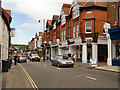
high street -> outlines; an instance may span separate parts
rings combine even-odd
[[[44,61],[46,62],[30,62],[21,64],[20,67],[20,68],[24,68],[28,73],[38,88],[118,88],[118,73],[103,71],[91,69],[87,69],[82,67],[79,67],[75,66],[74,68],[70,68],[64,67],[59,68],[55,66],[52,66],[50,62],[48,61]],[[22,64],[23,67],[21,67]]]

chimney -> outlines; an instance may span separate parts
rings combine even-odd
[[[36,38],[37,36],[37,32],[35,36]]]
[[[39,32],[39,36],[42,36],[42,32]]]

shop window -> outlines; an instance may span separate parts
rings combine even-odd
[[[87,21],[89,22],[85,22],[85,25],[86,33],[91,33],[91,28],[92,30],[91,23],[92,25],[91,21]]]

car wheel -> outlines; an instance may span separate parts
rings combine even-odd
[[[53,66],[54,66],[53,62],[52,65]]]
[[[60,63],[58,63],[58,67],[60,67]]]
[[[73,68],[74,66],[75,65],[70,66]]]

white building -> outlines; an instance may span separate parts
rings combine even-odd
[[[10,38],[9,39],[10,35],[10,28],[11,18],[12,20],[11,15],[11,11],[9,10],[5,10],[2,8],[1,7],[0,14],[0,60],[4,60],[8,59],[9,53],[9,45],[10,45],[9,40]]]

